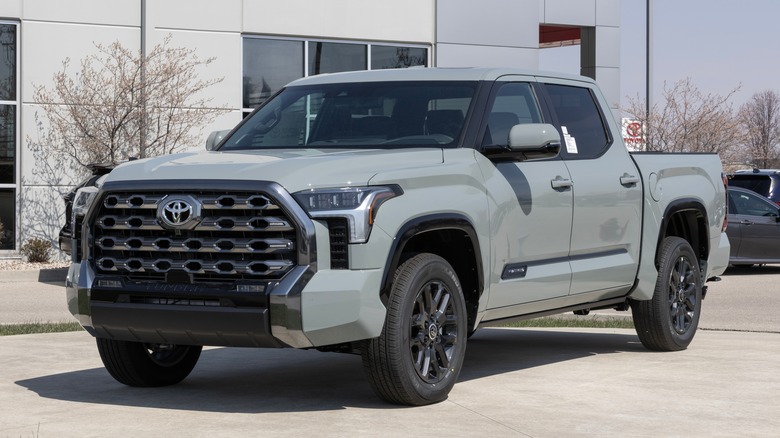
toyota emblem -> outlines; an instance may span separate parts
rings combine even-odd
[[[200,220],[200,204],[197,200],[190,196],[170,196],[165,198],[158,207],[157,215],[162,225],[167,228],[178,229],[188,229],[194,227]]]

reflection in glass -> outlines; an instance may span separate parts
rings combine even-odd
[[[243,38],[243,108],[255,108],[261,104],[288,83],[304,76],[304,46],[302,41],[292,41],[252,38]]]
[[[0,101],[4,100],[11,101],[16,100],[16,26],[12,24],[0,24]]]
[[[0,230],[0,250],[13,250],[15,246],[15,190],[13,189],[0,189],[0,221],[2,224],[2,230]]]
[[[318,42],[309,42],[309,60],[308,67],[309,75],[314,75],[324,73],[333,73],[347,71],[365,70],[367,65],[367,54],[366,45],[358,44],[330,43]]]
[[[16,148],[15,141],[15,106],[7,105],[0,105],[0,184],[15,184],[15,152]]]
[[[371,69],[382,69],[405,68],[416,66],[427,66],[427,49],[423,48],[372,45],[371,50]]]
[[[315,84],[287,87],[257,111],[252,113],[220,146],[221,151],[234,150],[281,148],[334,148],[345,149],[372,148],[393,149],[398,148],[456,146],[460,139],[476,86],[476,82],[444,81],[390,81],[386,82]]]

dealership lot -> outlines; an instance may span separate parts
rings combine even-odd
[[[0,337],[0,437],[35,436],[303,436],[403,436],[454,431],[463,436],[775,436],[780,427],[780,325],[778,320],[780,267],[763,267],[728,271],[721,282],[711,286],[696,339],[688,350],[676,353],[654,353],[644,350],[632,330],[564,329],[481,329],[470,341],[460,381],[446,401],[429,407],[404,408],[383,404],[374,396],[364,377],[359,357],[314,351],[207,348],[192,375],[179,386],[154,389],[129,388],[116,383],[103,369],[92,338],[83,332]],[[58,320],[65,305],[58,285],[26,280],[12,282],[4,271],[0,275],[0,298],[11,305],[0,308],[0,319],[8,316],[7,308],[25,309],[25,293],[45,313],[37,320]]]

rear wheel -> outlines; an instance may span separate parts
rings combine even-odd
[[[98,350],[105,367],[111,376],[119,382],[129,386],[142,387],[154,387],[172,385],[178,383],[188,376],[196,364],[202,350],[202,346],[186,346],[166,344],[157,344],[123,341],[98,338],[97,343]]]
[[[396,271],[389,299],[385,324],[379,337],[365,342],[361,352],[365,371],[374,391],[383,399],[392,403],[411,405],[423,405],[438,402],[445,399],[457,380],[465,354],[467,331],[467,319],[465,302],[460,283],[453,269],[446,260],[434,254],[419,254],[404,262]]]
[[[636,331],[643,345],[650,350],[661,351],[673,351],[686,349],[696,333],[702,307],[702,281],[697,257],[687,241],[678,237],[668,237],[663,240],[658,258],[658,275],[653,297],[648,301],[632,301],[631,305]]]

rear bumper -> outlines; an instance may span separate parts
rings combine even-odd
[[[720,238],[716,245],[711,245],[711,249],[708,261],[708,269],[707,278],[709,278],[721,275],[727,268],[729,263],[730,245],[727,235],[724,231],[720,236]]]

